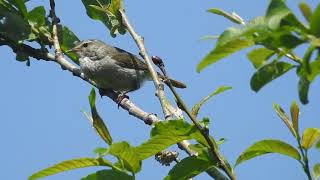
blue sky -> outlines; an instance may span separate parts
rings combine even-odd
[[[211,120],[211,134],[217,138],[225,137],[227,140],[221,147],[222,154],[233,164],[240,153],[253,142],[266,138],[281,139],[297,146],[290,133],[272,109],[272,103],[277,102],[287,111],[293,99],[298,101],[297,86],[297,78],[293,70],[263,88],[258,94],[250,90],[249,81],[255,70],[246,58],[247,49],[229,57],[209,67],[199,74],[194,70],[202,57],[214,47],[214,40],[200,41],[202,35],[219,35],[225,28],[235,25],[221,17],[205,12],[208,8],[217,7],[230,12],[235,11],[246,20],[264,14],[268,1],[231,0],[227,1],[212,0],[194,1],[171,0],[155,1],[138,0],[124,2],[128,16],[137,32],[145,38],[145,44],[150,55],[157,55],[163,58],[171,76],[187,84],[189,88],[178,91],[189,107],[220,85],[233,86],[232,90],[216,97],[201,109],[200,116],[209,116]],[[103,147],[104,143],[96,134],[80,110],[90,110],[87,99],[91,86],[63,70],[56,63],[31,60],[31,67],[16,61],[10,48],[1,46],[0,51],[1,55],[0,68],[0,77],[2,85],[0,107],[1,117],[0,136],[1,148],[0,179],[21,180],[41,169],[63,160],[82,157],[94,157],[92,150],[97,147]],[[89,19],[81,2],[73,0],[66,1],[56,0],[57,13],[63,24],[67,25],[81,39],[96,38],[134,53],[138,53],[136,46],[129,35],[111,38],[107,29],[100,22]],[[256,180],[283,179],[300,180],[306,178],[300,164],[294,160],[280,155],[268,155],[251,160],[238,166],[235,170],[238,180]],[[115,141],[129,141],[131,145],[138,145],[148,138],[150,128],[141,121],[131,116],[107,98],[97,100],[97,109],[106,122]],[[319,114],[320,96],[318,90],[320,86],[318,77],[310,88],[310,103],[306,106],[299,104],[301,109],[300,124],[301,130],[307,127],[319,127]],[[140,90],[129,94],[132,101],[147,111],[161,115],[159,103],[155,96],[153,84],[149,82]],[[143,161],[142,171],[137,175],[137,179],[160,179],[166,175],[170,168],[162,166],[152,158]],[[59,174],[45,178],[49,180],[63,180],[78,179],[101,168],[86,168]],[[320,160],[319,151],[310,150],[311,164]],[[48,2],[39,0],[31,0],[28,6],[44,5],[48,8]],[[290,8],[297,12],[298,1],[289,1]],[[204,173],[194,179],[210,179]],[[317,1],[305,1],[315,7]],[[298,53],[304,52],[303,46]],[[172,149],[179,149],[175,145]],[[167,94],[171,93],[166,89]]]

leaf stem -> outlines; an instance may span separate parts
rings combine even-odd
[[[300,141],[300,137],[297,137],[296,139],[298,143],[298,147],[300,151],[300,153],[302,157],[302,162],[300,161],[303,167],[304,171],[306,174],[308,178],[308,180],[312,180],[312,177],[310,171],[309,165],[308,154],[307,150],[304,150],[302,146]]]

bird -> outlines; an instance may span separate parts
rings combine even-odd
[[[147,66],[139,57],[131,53],[124,50],[107,44],[102,41],[94,39],[88,39],[76,43],[74,47],[67,51],[70,52],[74,52],[77,56],[79,58],[80,70],[84,75],[86,77],[94,81],[99,89],[108,90],[112,90],[120,93],[125,95],[126,93],[134,91],[138,89],[143,85],[145,81],[151,81],[152,79]],[[186,85],[178,81],[172,79],[168,79],[174,87],[181,88],[186,88]],[[165,77],[157,72],[160,80],[164,81]]]

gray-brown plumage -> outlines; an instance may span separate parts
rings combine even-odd
[[[85,76],[96,82],[99,88],[106,89],[110,89],[121,92],[128,92],[136,90],[140,88],[144,81],[151,80],[147,65],[136,56],[130,53],[119,48],[114,47],[110,46],[99,40],[86,40],[78,43],[75,47],[70,50],[76,53],[79,58],[80,63],[80,67]],[[183,83],[170,79],[173,86],[180,88],[184,88],[186,87]],[[160,78],[163,79],[163,76],[158,73]]]

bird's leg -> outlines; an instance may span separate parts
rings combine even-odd
[[[119,109],[120,104],[122,100],[126,98],[126,99],[130,99],[128,98],[130,97],[125,94],[131,91],[122,91],[124,92],[120,92],[118,95],[117,100],[116,98],[116,102],[118,105],[118,109]]]

